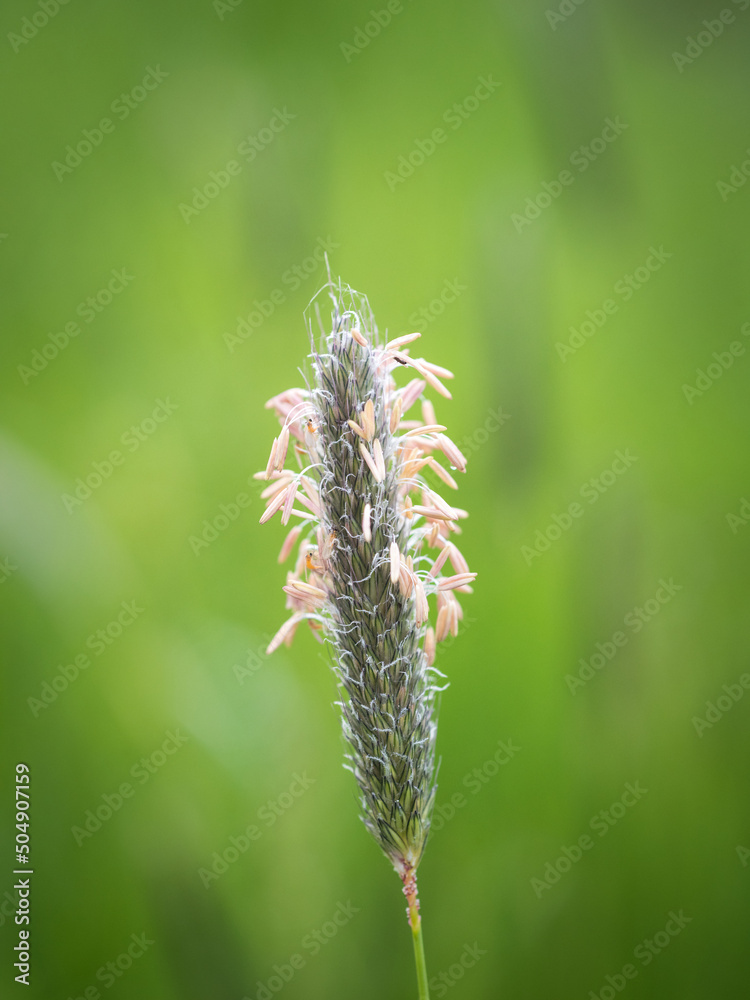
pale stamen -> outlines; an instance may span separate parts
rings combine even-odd
[[[350,428],[360,437],[365,440],[367,440],[367,435],[364,429],[356,422],[350,419],[347,422]]]
[[[407,431],[403,436],[408,437],[416,435],[425,435],[438,433],[447,430],[447,426],[434,423],[433,424],[421,425]]]
[[[430,626],[425,633],[424,646],[424,650],[428,665],[432,666],[434,664],[436,655],[436,641],[435,632]]]
[[[472,582],[478,574],[470,572],[457,574],[453,576],[444,578],[438,581],[438,589],[443,591],[448,590],[452,590],[466,585]]]
[[[426,594],[421,580],[417,577],[414,584],[415,596],[415,614],[417,627],[421,627],[427,619],[429,615],[429,608]]]
[[[437,446],[445,455],[454,467],[460,471],[465,473],[466,467],[466,459],[451,439],[444,434],[440,434],[437,439]]]
[[[449,399],[452,398],[450,391],[446,388],[432,370],[424,364],[421,360],[411,359],[406,359],[405,363],[407,363],[417,370],[427,383],[440,394]]]
[[[266,650],[266,654],[270,655],[284,643],[288,637],[291,638],[300,622],[305,619],[305,615],[296,613],[285,622],[273,637]]]
[[[457,573],[468,573],[470,572],[468,564],[463,555],[454,544],[448,543],[447,547],[451,553],[449,557],[452,565]]]
[[[261,498],[267,500],[276,495],[278,491],[285,488],[293,478],[293,473],[287,470],[282,473],[277,474],[269,486],[264,489],[261,493]]]
[[[270,502],[261,517],[259,523],[264,524],[281,508],[284,503],[290,484],[276,494]]]
[[[455,377],[454,372],[421,358],[417,359],[420,365],[424,368],[432,372],[433,374],[442,378],[446,378],[451,379]]]
[[[423,419],[425,424],[433,424],[437,422],[434,408],[431,400],[423,399],[422,404],[422,411]]]
[[[271,473],[274,469],[275,465],[275,461],[278,444],[278,439],[275,437],[273,441],[269,459],[267,465],[265,472],[265,479],[269,479],[271,477]]]
[[[458,515],[456,510],[449,505],[441,496],[431,489],[425,488],[422,494],[422,498],[425,503],[430,499],[433,505],[445,513],[450,520],[455,520]]]
[[[285,526],[288,522],[292,511],[294,501],[296,498],[299,486],[298,481],[294,480],[289,486],[286,491],[281,519],[281,523]]]
[[[430,456],[423,460],[428,464],[428,465],[444,483],[453,489],[458,489],[458,485],[456,482],[437,460]]]
[[[375,431],[375,424],[374,407],[372,399],[368,399],[362,411],[362,426],[367,440],[370,441],[374,437]]]
[[[402,411],[402,398],[398,397],[390,415],[389,428],[392,434],[395,433],[396,429],[400,423]]]
[[[318,587],[301,580],[295,580],[288,586],[284,588],[287,592],[296,591],[304,597],[310,597],[319,600],[325,599],[326,595],[325,591]]]
[[[449,603],[450,613],[450,633],[454,638],[458,636],[459,622],[459,613],[460,607],[457,600],[454,600]]]
[[[290,436],[288,425],[284,424],[279,435],[275,458],[274,462],[274,466],[277,471],[283,471],[286,459]]]
[[[400,567],[399,586],[401,593],[406,597],[410,596],[413,588],[414,577],[406,563],[402,562]]]
[[[400,336],[388,342],[385,346],[385,351],[391,351],[410,343],[421,337],[421,333],[417,332]]]
[[[439,608],[436,624],[436,638],[438,642],[444,641],[448,636],[450,629],[450,610],[446,602]]]
[[[439,554],[434,563],[430,571],[429,576],[433,578],[436,577],[449,557],[449,546],[445,546]]]
[[[386,468],[381,444],[379,439],[375,439],[373,443],[373,454],[376,465],[380,474],[380,477],[378,481],[384,480],[386,476]]]
[[[368,466],[376,482],[382,482],[385,477],[385,473],[383,469],[382,473],[377,463],[363,442],[359,442],[359,447],[360,453]]]
[[[395,585],[399,581],[401,562],[400,552],[398,544],[395,541],[391,543],[389,552],[390,554],[390,575],[391,583]]]
[[[371,543],[372,539],[371,526],[371,506],[370,501],[366,502],[363,514],[362,526],[363,536],[367,543]]]
[[[426,382],[420,379],[412,379],[404,388],[401,392],[400,397],[402,404],[402,412],[405,414],[421,395],[426,387]]]
[[[452,516],[441,510],[435,507],[427,507],[420,505],[413,505],[411,508],[412,513],[416,514],[420,514],[431,520],[439,520],[448,521],[452,520]]]
[[[282,563],[286,561],[302,531],[302,525],[297,525],[290,530],[284,541],[278,557],[278,562]]]

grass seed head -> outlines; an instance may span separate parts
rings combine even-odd
[[[426,845],[435,793],[436,698],[439,674],[433,668],[437,643],[456,633],[461,612],[456,592],[470,592],[474,575],[450,538],[465,512],[451,507],[424,476],[428,470],[453,489],[456,482],[438,460],[438,454],[462,473],[466,459],[437,422],[432,403],[422,395],[428,386],[450,399],[442,380],[454,377],[448,369],[409,356],[409,345],[419,337],[415,332],[382,345],[367,299],[347,287],[330,282],[313,301],[307,315],[312,345],[310,385],[279,394],[266,403],[278,416],[282,428],[261,478],[272,482],[263,492],[267,507],[260,521],[301,519],[283,543],[279,561],[284,561],[299,543],[299,556],[283,587],[291,614],[269,645],[269,652],[290,641],[303,620],[330,645],[339,686],[343,731],[348,744],[347,763],[359,786],[363,821],[406,883],[412,878]],[[392,375],[404,366],[414,368],[419,376],[400,389]],[[332,301],[330,324],[322,322],[320,305],[322,295]],[[406,415],[420,398],[422,419]],[[453,577],[441,574],[448,557],[455,571]],[[431,599],[436,624],[429,625]]]

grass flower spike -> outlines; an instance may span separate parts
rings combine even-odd
[[[450,398],[444,383],[453,373],[409,353],[420,334],[412,333],[381,344],[366,297],[331,282],[324,291],[333,303],[330,325],[323,325],[317,298],[314,311],[321,336],[313,331],[312,312],[308,312],[312,369],[310,387],[289,389],[267,402],[282,423],[265,470],[256,476],[268,483],[262,494],[267,504],[261,523],[279,515],[283,525],[295,520],[282,546],[278,561],[283,562],[297,549],[297,558],[283,588],[289,615],[269,645],[269,652],[292,640],[300,624],[306,621],[320,640],[329,643],[340,690],[343,731],[348,744],[347,765],[358,782],[363,821],[402,879],[414,941],[420,997],[428,997],[416,877],[428,835],[435,792],[436,697],[444,677],[434,667],[437,644],[458,632],[462,611],[457,595],[470,592],[474,577],[454,541],[466,512],[448,502],[439,491],[457,485],[446,464],[465,472],[465,458],[438,421],[425,389]],[[413,370],[412,379],[400,388],[392,375],[404,368]]]

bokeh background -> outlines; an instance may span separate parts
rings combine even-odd
[[[1,944],[3,996],[218,999],[415,997],[413,961],[399,883],[359,822],[351,777],[344,770],[333,679],[309,632],[267,660],[261,650],[284,618],[279,523],[261,528],[257,483],[276,426],[263,401],[299,380],[307,346],[302,312],[324,280],[323,246],[335,274],[368,295],[382,331],[423,331],[423,354],[455,371],[454,398],[437,409],[470,459],[458,501],[471,512],[461,546],[479,577],[461,635],[438,659],[452,682],[441,706],[439,819],[420,872],[427,955],[435,998],[719,998],[740,996],[747,980],[749,858],[747,638],[749,495],[747,450],[750,192],[731,171],[749,159],[750,10],[704,2],[426,3],[114,2],[9,0],[3,7],[0,265],[3,316],[0,463],[0,604],[3,620]],[[13,766],[29,763],[33,803],[32,987],[13,983]],[[206,546],[191,544],[243,492],[250,501]],[[445,139],[420,164],[417,145],[442,126]],[[500,740],[519,748],[506,765],[492,764]],[[607,660],[593,658],[620,631],[625,640]],[[481,77],[498,84],[484,100],[473,98]]]

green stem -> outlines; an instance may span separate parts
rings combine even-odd
[[[429,1000],[429,993],[428,982],[420,917],[417,910],[414,914],[410,913],[410,921],[412,930],[417,978],[419,993],[419,1000]]]
[[[403,890],[407,900],[408,906],[407,913],[412,932],[419,994],[419,1000],[429,1000],[429,991],[420,916],[416,874],[414,866],[409,864],[404,866],[401,875],[404,886]]]

